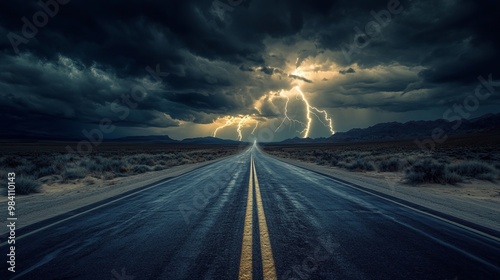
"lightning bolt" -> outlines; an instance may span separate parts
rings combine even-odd
[[[324,122],[315,114],[319,121],[323,123],[324,126],[328,127],[332,135],[336,133],[335,132],[333,128],[333,122],[331,118],[332,117],[329,117],[327,112],[325,111],[327,110],[320,110],[315,107],[311,107],[312,110],[314,110],[319,113],[324,115],[324,119],[325,119],[327,123]]]
[[[304,93],[302,92],[298,86],[296,86],[295,89],[299,92],[300,96],[305,104],[306,106],[306,114],[307,122],[306,126],[302,132],[300,133],[304,133],[304,138],[306,138],[309,136],[311,124],[312,123],[311,110],[312,107],[310,105],[308,101],[305,97]]]
[[[254,134],[259,124],[259,121],[256,121],[255,127],[253,129],[251,133],[251,135],[255,135]]]
[[[243,125],[250,117],[251,116],[247,115],[243,117],[242,117],[239,122],[238,125],[237,129],[238,137],[238,141],[241,141],[242,139],[242,132],[241,130]]]
[[[293,119],[288,116],[288,105],[290,100],[288,96],[284,95],[283,96],[283,91],[280,91],[279,95],[278,96],[286,98],[286,101],[284,109],[284,114],[285,116],[280,124],[276,129],[275,132],[277,132],[283,125],[287,120],[291,122],[295,122],[300,124],[304,126],[307,126],[303,122]]]
[[[227,117],[223,117],[226,119],[226,123],[224,125],[217,127],[213,133],[213,137],[216,137],[218,131],[223,128],[227,127],[233,124],[235,120],[235,117],[225,116]]]
[[[312,123],[313,119],[313,115],[326,127],[327,127],[332,134],[336,133],[333,128],[333,122],[331,118],[325,110],[320,110],[313,106],[311,106],[305,95],[302,91],[299,86],[294,87],[294,88],[298,94],[298,98],[304,103],[306,112],[306,121],[305,123],[295,119],[290,118],[288,114],[288,106],[290,100],[288,96],[282,94],[283,90],[278,96],[286,98],[286,101],[284,109],[284,113],[285,117],[281,123],[275,131],[275,132],[279,130],[287,120],[293,122],[301,124],[305,128],[301,131],[297,131],[301,134],[303,134],[303,138],[309,137]],[[322,114],[322,117],[318,116],[318,114]]]
[[[240,141],[243,139],[242,130],[244,126],[251,117],[250,115],[247,115],[243,116],[237,116],[239,117],[231,116],[226,116],[221,119],[226,119],[226,122],[222,125],[216,128],[213,133],[213,137],[217,136],[218,131],[224,128],[237,124],[237,129],[236,129],[238,136],[238,141]]]

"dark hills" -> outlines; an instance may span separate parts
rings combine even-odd
[[[438,131],[442,130],[443,135],[452,136],[459,136],[475,134],[483,134],[500,133],[500,114],[489,114],[473,119],[463,119],[452,122],[442,119],[431,121],[410,121],[405,123],[395,122],[382,123],[363,129],[358,128],[352,129],[346,132],[339,132],[327,138],[319,138],[315,139],[307,138],[294,138],[285,140],[279,143],[287,144],[308,143],[334,143],[357,142],[387,141],[421,139],[432,137],[434,131]]]
[[[204,137],[188,138],[181,140],[176,140],[172,139],[167,135],[151,135],[149,136],[131,136],[107,140],[107,142],[124,143],[151,143],[158,144],[162,143],[177,144],[217,144],[236,145],[242,143],[239,141],[218,138],[214,137]]]

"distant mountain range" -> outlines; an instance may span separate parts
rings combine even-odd
[[[172,139],[167,135],[151,135],[147,136],[130,136],[118,138],[110,139],[106,139],[105,142],[109,142],[128,143],[135,143],[139,142],[144,143],[176,143],[180,142],[180,141]]]
[[[363,129],[358,128],[352,129],[346,132],[339,132],[327,138],[318,138],[314,139],[308,138],[295,138],[285,140],[279,143],[287,144],[308,143],[334,143],[357,142],[384,141],[417,139],[430,138],[435,129],[441,129],[443,133],[449,136],[457,136],[475,134],[500,133],[500,114],[489,114],[473,119],[463,119],[459,121],[449,121],[442,119],[431,121],[410,121],[405,123],[395,122],[382,123]]]
[[[239,141],[224,139],[213,137],[206,137],[188,138],[181,140],[176,140],[172,139],[167,135],[151,135],[149,136],[131,136],[119,138],[105,140],[106,142],[121,143],[153,143],[157,144],[161,143],[166,144],[216,144],[237,145],[242,143]]]
[[[125,137],[104,139],[103,142],[108,143],[128,143],[137,144],[141,143],[146,144],[210,144],[233,145],[238,145],[243,142],[233,140],[216,138],[217,137],[206,137],[188,138],[181,140],[175,140],[166,135],[150,135],[148,136],[129,136]],[[4,136],[0,136],[0,142],[30,143],[45,142],[75,142],[88,139],[82,139],[61,137],[39,136],[15,135],[6,135]]]
[[[432,137],[433,130],[440,129],[448,136],[456,136],[476,134],[500,134],[500,113],[498,114],[489,114],[473,119],[463,119],[459,121],[449,121],[441,119],[432,121],[411,121],[404,123],[396,122],[380,123],[370,127],[362,129],[358,128],[352,129],[346,132],[339,132],[327,138],[302,138],[296,137],[279,142],[280,144],[321,143],[339,143],[362,142],[403,140],[423,139]],[[104,142],[113,143],[152,143],[175,144],[213,144],[238,145],[243,142],[233,140],[223,139],[212,137],[205,137],[189,138],[181,140],[175,140],[166,135],[150,135],[148,136],[130,136],[112,139],[105,139]],[[0,142],[23,142],[60,141],[64,142],[71,141],[78,141],[83,139],[68,138],[61,136],[57,137],[43,136],[9,135],[0,135]]]

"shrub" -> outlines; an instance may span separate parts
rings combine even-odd
[[[458,173],[451,172],[447,169],[445,164],[436,161],[428,158],[429,159],[424,159],[417,162],[408,169],[407,168],[405,178],[408,183],[416,184],[427,183],[454,184],[459,182],[463,180]]]
[[[104,167],[103,166],[103,160],[102,158],[98,158],[90,159],[87,158],[80,162],[80,166],[86,169],[91,172],[98,173],[102,172]]]
[[[35,171],[36,173],[37,168],[33,162],[30,162],[32,161],[25,158],[23,158],[18,161],[19,165],[18,165],[14,168],[14,172],[18,173],[19,174],[33,175],[34,176]]]
[[[128,159],[128,162],[131,164],[147,165],[151,166],[155,165],[155,161],[153,156],[148,154],[139,154],[133,156]]]
[[[211,154],[209,154],[205,156],[205,160],[212,160],[216,158]]]
[[[448,168],[449,171],[456,173],[462,176],[473,178],[490,180],[494,180],[496,176],[496,171],[494,167],[484,162],[474,161],[464,162],[456,164],[450,165]]]
[[[154,167],[153,170],[154,171],[159,171],[164,169],[167,167],[160,165],[158,165]]]
[[[316,162],[316,164],[321,165],[327,165],[330,163],[327,161],[322,159],[318,159]]]
[[[446,171],[444,177],[444,182],[448,184],[455,184],[463,181],[463,177],[458,174],[453,172]]]
[[[397,172],[402,170],[403,164],[400,159],[395,158],[392,158],[388,159],[382,160],[377,163],[377,167],[378,171],[383,172]]]
[[[373,162],[364,160],[363,159],[360,159],[356,160],[351,163],[345,163],[340,167],[343,167],[351,171],[371,171],[375,170],[375,166],[374,166]],[[340,163],[339,166],[341,165]]]
[[[133,167],[132,170],[135,173],[142,173],[149,172],[151,170],[149,166],[145,165],[137,165]]]
[[[37,177],[40,178],[45,176],[57,174],[57,168],[54,166],[53,165],[49,166],[40,168],[36,174]]]
[[[79,179],[86,177],[87,173],[87,171],[85,168],[81,167],[68,167],[62,174],[64,181]]]
[[[127,162],[124,161],[120,159],[113,159],[103,162],[103,170],[115,173],[121,173],[126,172],[126,170]]]
[[[54,156],[45,155],[41,155],[41,156],[36,157],[31,161],[38,167],[36,168],[40,169],[52,166],[54,165],[53,162]]]
[[[176,166],[178,165],[178,161],[173,159],[169,160],[167,160],[165,165],[168,167]]]
[[[492,182],[496,180],[498,175],[493,173],[489,173],[485,174],[480,174],[475,178],[478,179],[483,180],[492,181]]]
[[[21,162],[21,165],[18,165],[15,169],[16,174],[25,174],[32,175],[34,176],[37,169],[37,167],[31,162],[25,159],[24,158]]]
[[[16,194],[26,195],[27,194],[40,192],[41,183],[38,181],[32,176],[18,176],[20,177],[16,177]]]
[[[111,172],[104,172],[102,176],[102,178],[106,180],[110,180],[114,178],[115,178],[115,174]]]

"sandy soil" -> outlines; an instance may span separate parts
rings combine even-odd
[[[404,184],[402,180],[404,174],[400,173],[364,172],[363,173],[351,172],[338,168],[321,166],[311,163],[290,159],[279,158],[275,156],[271,156],[277,159],[289,163],[320,173],[327,175],[370,189],[449,215],[492,229],[496,231],[500,232],[500,184],[491,182],[475,180],[454,186],[450,185],[443,185],[429,184],[414,186]]]

